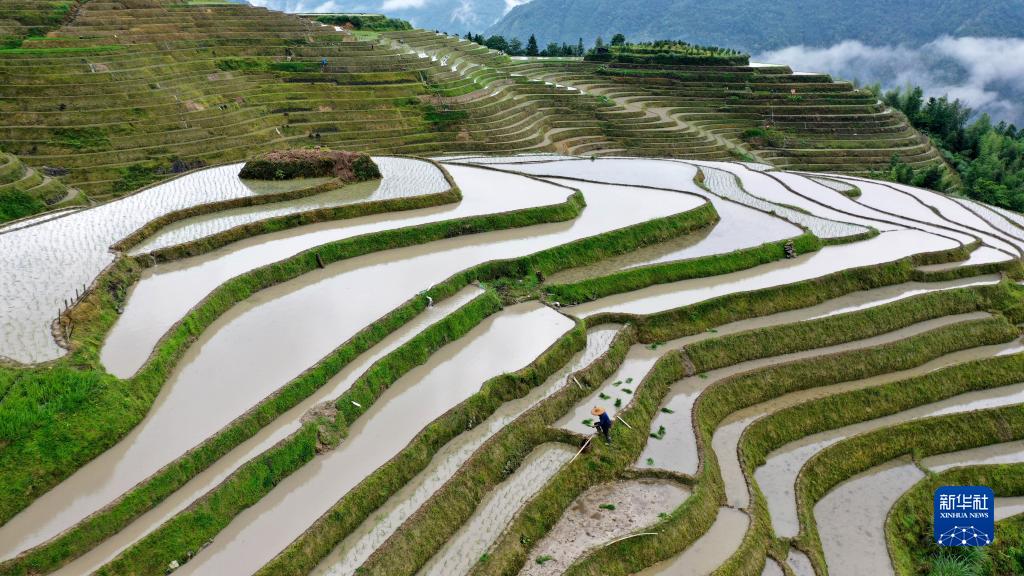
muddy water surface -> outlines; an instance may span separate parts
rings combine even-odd
[[[768,455],[766,463],[755,471],[755,478],[767,501],[774,530],[781,537],[793,537],[800,531],[795,506],[794,485],[799,471],[808,460],[823,449],[851,436],[922,418],[1009,405],[1024,402],[1024,383],[1004,387],[967,393],[938,402],[921,406],[899,413],[811,435],[786,445]],[[1019,348],[1011,351],[1020,352]]]
[[[772,172],[772,176],[748,169],[733,163],[720,163],[702,162],[735,174],[741,181],[745,189],[754,195],[779,204],[794,206],[819,216],[842,222],[848,222],[873,227],[881,231],[901,229],[902,225],[894,224],[895,220],[858,204],[847,196],[808,177],[794,173]]]
[[[935,472],[940,472],[957,467],[1000,464],[1024,462],[1024,440],[989,445],[976,448],[926,457],[920,462],[923,467]]]
[[[459,576],[467,574],[503,532],[526,502],[536,494],[576,453],[576,449],[563,444],[547,444],[537,447],[511,476],[486,495],[471,518],[419,572],[418,576]]]
[[[713,435],[712,446],[717,456],[724,482],[728,505],[744,508],[749,505],[749,494],[745,477],[738,458],[738,445],[742,434],[755,420],[789,407],[808,401],[852,390],[870,387],[926,374],[934,370],[982,357],[986,357],[1019,346],[1016,342],[1011,344],[974,348],[942,356],[914,368],[859,380],[812,388],[784,395],[769,401],[735,412],[723,421]],[[920,323],[873,338],[852,343],[855,347],[864,348],[887,344],[948,325],[984,317],[983,313],[946,317]]]
[[[352,184],[310,197],[252,207],[235,209],[187,219],[163,228],[159,233],[132,249],[133,254],[143,253],[208,236],[241,225],[265,219],[317,209],[356,203],[422,195],[443,192],[450,187],[441,170],[429,162],[407,158],[385,157],[373,157],[382,174],[382,180]],[[307,179],[304,188],[328,182],[329,178],[319,179]]]
[[[521,178],[478,169],[452,167],[451,172],[463,190],[463,200],[458,204],[322,223],[240,241],[205,255],[160,265],[144,271],[140,280],[130,291],[124,311],[105,340],[100,359],[108,371],[120,377],[129,377],[145,362],[159,338],[190,309],[224,281],[255,268],[281,260],[312,247],[365,234],[463,217],[514,210],[563,202],[570,190],[540,183],[524,185]]]
[[[552,576],[563,573],[571,564],[592,550],[657,522],[661,513],[670,513],[690,495],[689,489],[673,482],[644,479],[601,484],[586,491],[570,505],[556,525],[531,549],[527,560],[519,576]],[[641,538],[655,538],[658,536],[637,536]]]
[[[675,557],[638,573],[637,576],[705,576],[711,574],[737,550],[749,526],[749,517],[744,512],[731,508],[723,507],[718,510],[716,519],[711,528],[683,552]]]
[[[214,542],[178,571],[183,574],[210,574],[251,573],[270,560],[369,474],[387,462],[413,440],[425,426],[478,391],[483,383],[494,376],[526,366],[573,326],[570,320],[539,304],[531,303],[510,307],[489,318],[460,339],[446,346],[431,356],[427,363],[412,370],[393,384],[350,428],[349,434],[339,447],[307,464],[285,479],[256,504],[238,516],[215,538]]]
[[[369,350],[352,361],[327,383],[305,400],[263,428],[252,438],[231,451],[151,510],[118,533],[56,573],[61,576],[73,576],[92,572],[111,560],[120,552],[156,528],[162,523],[208,491],[244,463],[299,429],[303,415],[319,403],[335,398],[350,387],[354,381],[378,360],[412,338],[428,326],[435,323],[482,293],[479,288],[471,286],[425,310]],[[27,542],[19,545],[24,546],[33,544]]]
[[[885,344],[929,330],[953,323],[986,317],[986,313],[975,313],[933,320],[867,339],[744,362],[680,380],[672,385],[660,411],[652,421],[651,433],[661,438],[650,438],[637,462],[637,466],[658,468],[686,474],[695,474],[700,460],[692,419],[692,411],[698,397],[710,386],[725,379],[748,372],[795,361]],[[735,450],[728,446],[727,439],[742,431],[742,426],[728,420],[726,424],[732,424],[720,439],[720,455],[729,454],[729,460],[735,459]],[[745,487],[733,481],[732,485],[730,505],[746,506]],[[723,462],[723,474],[729,472],[732,478],[738,470],[738,462]]]
[[[1021,514],[1024,514],[1024,497],[997,497],[996,504],[995,517],[997,521]]]
[[[800,235],[801,230],[789,222],[742,205],[722,199],[712,194],[703,193],[713,205],[721,218],[711,228],[610,259],[606,259],[589,266],[564,271],[549,278],[550,283],[566,283],[607,274],[634,267],[726,253]],[[589,188],[610,186],[563,179],[552,179],[551,181],[579,188],[586,193]],[[628,194],[636,189],[629,188],[622,191]]]
[[[852,244],[826,247],[816,252],[802,255],[793,259],[774,262],[746,270],[714,276],[658,285],[627,293],[610,296],[569,308],[570,313],[582,317],[603,312],[616,312],[638,314],[649,314],[685,306],[732,293],[749,291],[778,286],[820,277],[847,269],[890,262],[919,253],[953,248],[957,245],[951,241],[915,230],[885,232],[874,238]]]
[[[997,248],[1017,257],[1022,256],[1019,247],[1012,239],[997,228],[947,195],[906,185],[894,183],[886,184],[890,189],[897,190],[920,201],[934,211],[938,212],[949,225],[962,230],[971,232],[981,237],[985,244]]]
[[[737,165],[729,165],[726,170],[708,166],[710,163],[700,163],[705,176],[705,184],[712,192],[764,211],[772,212],[809,230],[820,238],[839,238],[868,232],[870,227],[876,227],[876,223],[843,213],[810,201],[787,190],[776,181],[765,175]],[[752,188],[747,189],[742,186],[737,174],[744,174]],[[886,230],[892,229],[891,225],[882,227]]]
[[[884,576],[894,573],[888,553],[885,535],[885,521],[889,510],[898,498],[925,476],[908,457],[883,464],[851,478],[834,488],[814,506],[814,515],[830,576],[860,576],[865,574]]]
[[[0,356],[26,363],[46,361],[62,356],[64,352],[53,340],[50,327],[66,300],[70,301],[114,259],[110,246],[151,219],[173,211],[207,203],[257,194],[236,176],[242,165],[236,164],[195,172],[124,198],[0,235],[0,307]]]
[[[764,568],[762,569],[761,576],[786,576],[783,570],[777,562],[771,558],[767,558]]]
[[[455,238],[341,261],[261,292],[228,310],[189,348],[143,423],[127,438],[47,494],[76,504],[61,511],[69,518],[98,508],[217,430],[314,363],[358,331],[424,289],[465,268],[490,259],[518,256],[649,218],[662,212],[681,196],[665,192],[644,197],[651,202],[639,202],[631,196],[591,194],[586,211],[575,221]],[[556,187],[510,176],[520,186]],[[486,173],[489,183],[501,182],[504,174]],[[479,177],[483,169],[461,169]],[[465,189],[474,183],[462,183],[461,172],[455,175]]]
[[[427,468],[408,483],[350,535],[343,540],[320,564],[314,574],[350,575],[445,483],[450,479],[481,445],[533,406],[570,383],[566,381],[570,374],[587,366],[607,350],[619,327],[607,325],[588,330],[587,347],[573,356],[569,362],[523,398],[504,403],[486,420],[451,441],[436,454]]]
[[[652,350],[645,345],[638,344],[631,347],[619,368],[596,390],[585,399],[580,402],[565,416],[556,422],[555,426],[583,434],[594,434],[595,430],[592,424],[595,418],[590,411],[596,406],[605,408],[616,427],[625,425],[616,418],[616,414],[626,409],[633,397],[641,381],[660,356],[665,353],[663,349]]]
[[[795,548],[791,548],[787,558],[787,563],[796,576],[816,576],[813,566],[808,556],[803,552]]]

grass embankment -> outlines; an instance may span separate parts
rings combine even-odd
[[[783,410],[752,425],[745,435],[741,450],[747,462],[758,464],[772,451],[788,443],[808,435],[882,417],[972,391],[990,389],[1017,383],[1024,372],[1024,355],[1018,354],[969,362],[938,370],[926,375],[867,389],[839,394]],[[797,479],[797,505],[802,531],[797,541],[820,570],[825,565],[813,517],[813,506],[825,493],[844,479],[903,454],[913,453],[915,447],[887,437],[878,447],[864,444],[864,438],[880,439],[876,432],[855,437],[814,456],[801,471]],[[944,449],[958,449],[957,442],[944,442]],[[980,431],[965,436],[976,439],[987,432]],[[922,426],[921,422],[913,422],[910,427]],[[971,416],[961,416],[968,422]]]
[[[831,385],[913,368],[946,354],[977,346],[1002,343],[1016,338],[1019,334],[1003,317],[948,326],[884,346],[854,351],[787,365],[734,378],[712,387],[698,403],[698,417],[703,420],[706,414],[709,429],[708,442],[718,424],[731,412],[791,393],[811,388]],[[766,499],[756,488],[752,493],[750,508],[751,525],[739,549],[722,567],[722,573],[760,573],[766,552],[771,550],[773,535]],[[744,436],[744,442],[741,446],[741,460],[746,476],[751,479],[755,468],[764,462],[756,460],[746,444],[756,431]],[[778,551],[777,557],[785,558],[785,551]]]
[[[299,199],[329,191],[343,186],[342,182],[335,180],[284,192],[261,194],[221,201],[201,204],[187,208],[170,212],[151,220],[119,241],[112,245],[112,249],[119,251],[127,251],[155,234],[168,225],[193,217],[207,215],[231,209],[257,206],[265,204]]]
[[[576,192],[564,203],[500,214],[464,218],[361,236],[317,247],[277,263],[258,268],[225,282],[195,307],[163,337],[145,366],[131,379],[121,381],[103,371],[98,358],[103,339],[115,321],[129,286],[137,281],[141,266],[132,259],[122,258],[101,275],[89,296],[69,314],[75,325],[73,354],[51,366],[32,369],[0,368],[0,382],[8,381],[7,392],[0,407],[3,441],[8,443],[0,457],[0,520],[6,521],[38,496],[116,442],[143,417],[182,354],[216,318],[237,303],[264,289],[318,268],[318,256],[325,264],[374,251],[456,236],[572,219],[584,208],[583,196]],[[158,497],[144,499],[148,506],[133,506],[133,514],[119,515],[122,519],[135,517],[181,484],[311,392],[310,382],[292,381],[280,394],[262,402],[247,416],[259,418],[260,425],[231,426],[191,453],[199,460],[184,463],[179,470],[164,470],[151,480],[162,486]],[[393,313],[399,322],[380,322],[345,344],[347,362],[376,343],[425,307],[426,298],[415,298]],[[426,293],[437,300],[447,297],[466,284],[438,286]],[[315,386],[321,385],[345,364],[322,370]],[[56,547],[62,561],[69,559],[67,543]],[[75,556],[97,542],[89,538],[90,546],[75,549]],[[78,540],[73,531],[63,536]],[[177,480],[168,483],[167,475]]]
[[[937,281],[947,279],[944,275],[933,276],[916,270],[916,256],[885,264],[850,269],[820,277],[780,286],[748,292],[731,294],[651,315],[642,315],[623,313],[600,313],[587,317],[588,327],[605,323],[636,324],[643,342],[662,342],[683,336],[698,333],[729,322],[812,306],[849,293],[912,281]],[[1011,276],[1016,276],[1020,268],[1020,261],[995,265],[1010,269]],[[988,265],[982,268],[964,272],[964,277],[989,271]],[[958,251],[950,251],[945,257],[956,259],[962,255]]]
[[[797,484],[797,499],[801,522],[801,541],[811,552],[812,560],[825,565],[812,508],[829,491],[847,478],[902,455],[911,455],[916,459],[943,453],[967,449],[1024,438],[1024,412],[1019,404],[987,410],[948,415],[909,422],[856,436],[832,446],[813,457],[801,471]],[[971,391],[1019,383],[1024,373],[1024,354],[985,362],[976,372],[961,371],[938,381],[947,387],[957,380],[974,379],[983,382],[955,385],[936,396],[916,386],[908,395],[920,405]],[[867,442],[881,442],[883,446],[872,446]],[[915,405],[902,402],[902,409]],[[933,545],[922,550],[929,551],[936,549]]]
[[[85,415],[71,414],[68,430],[113,420],[103,408],[123,401],[126,394],[138,394],[140,384],[147,386],[152,396],[140,399],[139,420],[183,350],[218,316],[235,303],[268,286],[291,279],[316,267],[318,253],[326,264],[371,251],[393,248],[476,232],[571,219],[583,208],[583,197],[577,192],[562,204],[495,215],[467,218],[368,235],[328,244],[230,280],[209,296],[166,335],[145,367],[130,381],[120,381],[106,375],[111,400]],[[394,313],[399,324],[382,321],[371,326],[372,336],[353,345],[352,340],[333,353],[344,360],[324,361],[240,418],[196,449],[164,469],[120,501],[54,541],[13,562],[20,569],[51,570],[80,555],[148,509],[316,389],[352,359],[404,323],[427,304],[425,298],[415,298]],[[566,267],[582,265],[655,242],[659,242],[707,225],[717,216],[710,204],[700,208],[572,242],[521,258],[489,262],[457,274],[425,293],[438,301],[474,281],[522,277],[536,270],[552,273]],[[135,275],[115,283],[113,274],[103,276],[100,287],[86,302],[93,303],[97,293],[106,298],[96,307],[105,311],[105,325],[86,324],[87,329],[75,333],[89,343],[74,355],[90,354],[95,366],[102,337],[113,323],[114,309],[123,299],[124,290],[137,278],[138,265],[126,260],[117,265],[134,271]],[[119,406],[120,426],[95,438],[110,443],[132,427]],[[9,477],[20,479],[32,475],[14,466],[27,450],[17,457],[12,455]],[[79,450],[96,455],[106,448],[79,443]],[[43,441],[54,433],[50,429],[34,434]],[[25,497],[15,503],[23,507],[32,499]],[[53,462],[41,461],[46,466],[57,468]],[[350,403],[343,408],[351,413]]]
[[[335,420],[325,417],[304,424],[302,429],[241,468],[187,509],[176,515],[97,572],[104,575],[158,573],[172,558],[184,564],[244,509],[256,503],[279,482],[313,458],[319,445],[336,445],[345,435],[354,420],[339,412]],[[363,398],[369,407],[377,396],[410,370],[426,362],[431,355],[445,345],[462,337],[487,317],[501,309],[501,301],[494,292],[487,292],[420,333],[370,367],[337,402],[351,395]],[[278,454],[288,454],[289,458],[281,459]],[[570,344],[576,344],[576,339],[569,338]]]
[[[1017,331],[1003,319],[992,319],[945,327],[885,346],[853,351],[786,364],[737,375],[713,384],[698,400],[694,412],[701,461],[694,482],[698,488],[680,511],[654,530],[681,531],[693,523],[709,527],[724,495],[717,457],[709,448],[715,429],[731,413],[790,392],[909,368],[950,352],[980,344],[1002,342],[1017,336]],[[959,311],[963,303],[954,298],[944,303],[904,302],[891,306],[882,314],[867,315],[860,313],[814,321],[815,327],[805,330],[798,324],[754,331],[705,342],[705,346],[695,348],[691,357],[698,372],[721,365],[724,350],[727,357],[741,346],[757,342],[753,350],[731,357],[737,362],[825,346],[814,339],[817,333],[844,334],[839,340],[849,342],[891,331],[933,316],[945,316],[942,306],[948,304],[950,311]],[[693,541],[657,538],[623,544],[617,549],[602,550],[589,557],[568,573],[573,574],[629,574],[680,552]],[[771,544],[770,520],[763,499],[755,497],[751,508],[754,517],[740,551],[718,570],[723,574],[760,574],[767,549]],[[783,343],[786,337],[794,338],[794,343]]]
[[[525,508],[485,563],[478,565],[477,574],[507,574],[516,572],[527,559],[529,548],[550,529],[575,498],[591,485],[618,477],[632,466],[647,440],[649,425],[671,383],[687,374],[687,359],[683,352],[671,351],[661,358],[637,389],[635,400],[622,415],[633,427],[633,431],[622,426],[614,428],[615,442],[611,447],[598,446],[599,455],[560,472]],[[866,338],[931,318],[983,308],[1006,300],[1001,291],[986,292],[973,289],[926,295],[868,310],[823,319],[799,325],[782,326],[710,340],[693,350],[697,362],[704,369],[761,357],[820,347],[820,336],[826,335],[826,345]],[[568,574],[628,574],[677,553],[703,534],[713,521],[723,494],[715,454],[702,448],[703,460],[693,494],[684,504],[651,530],[663,534],[655,539],[634,539],[621,542],[590,556],[570,570]],[[1017,332],[1003,320],[988,320],[973,324],[978,329],[966,338],[950,329],[929,335],[937,350],[976,345],[970,338],[1004,340]],[[714,429],[725,415],[745,404],[739,403],[734,407],[703,408],[699,420],[699,445],[708,446]],[[904,355],[900,351],[888,350],[884,357],[896,362]],[[435,525],[418,531],[440,528]],[[732,393],[720,395],[727,400]],[[756,393],[756,387],[746,387]]]
[[[612,254],[635,249],[650,242],[661,241],[704,225],[716,215],[712,206],[708,204],[694,210],[646,222],[575,241],[519,258],[488,262],[456,274],[430,291],[436,297],[449,295],[472,282],[503,278],[513,278],[538,270],[550,274],[566,267],[588,264]],[[347,425],[368,409],[383,390],[376,375],[364,386],[354,386],[334,403],[338,413],[333,427],[322,428],[322,440],[329,442],[344,436]],[[148,539],[131,549],[108,567],[112,573],[134,573],[141,566],[154,566],[169,553],[156,539]],[[209,524],[216,529],[212,532],[201,532],[205,537],[211,537],[242,509],[221,509],[218,514],[219,522]],[[169,523],[178,527],[187,526],[189,522],[176,518]],[[193,537],[191,541],[196,547],[206,541]],[[281,471],[282,477],[294,471],[294,469]],[[571,198],[583,199],[577,191]],[[273,485],[264,484],[265,494]]]
[[[568,305],[574,305],[612,295],[636,290],[655,285],[724,274],[750,268],[786,258],[784,246],[789,240],[784,240],[723,254],[632,268],[608,275],[568,284],[549,285],[546,289],[552,299]],[[824,244],[810,232],[792,239],[796,251],[801,254],[818,250]]]
[[[279,231],[313,223],[353,218],[393,211],[409,210],[459,202],[462,198],[461,191],[448,171],[438,162],[423,160],[435,166],[442,174],[449,186],[448,190],[438,193],[382,200],[311,210],[293,214],[264,219],[235,227],[194,241],[152,252],[151,257],[143,260],[143,265],[202,254],[241,239]],[[351,182],[336,178],[328,182],[283,192],[259,194],[223,201],[207,203],[168,213],[152,220],[113,245],[112,249],[123,252],[131,249],[169,225],[189,218],[216,213],[231,209],[255,206],[304,198],[339,188]]]
[[[1011,576],[1024,573],[1024,514],[997,522],[995,540],[992,546],[976,554],[941,548],[935,544],[933,532],[933,493],[940,486],[979,485],[992,488],[997,498],[1024,496],[1024,463],[1001,464],[956,468],[929,475],[900,497],[890,510],[886,523],[886,537],[895,572],[901,576],[912,576],[929,573],[939,558],[955,559],[959,557],[967,566],[974,565],[989,572],[977,570],[973,573],[987,573],[996,576]],[[977,412],[972,416],[982,421],[1007,417],[1006,410]],[[1016,410],[1009,415],[1019,419],[1020,411]],[[1012,430],[1019,433],[1019,425]],[[963,569],[962,574],[972,573]],[[1001,436],[1011,432],[1007,429]],[[946,420],[938,417],[937,422]]]
[[[546,427],[586,394],[574,386],[565,386],[490,438],[450,481],[438,490],[391,538],[383,548],[370,557],[368,565],[396,566],[401,572],[423,564],[438,550],[473,512],[476,504],[496,485],[515,471],[533,448],[542,443],[565,438]],[[443,432],[440,439],[419,439],[388,464],[367,478],[326,513],[298,539],[257,574],[306,574],[344,538],[387,499],[427,466],[431,458],[444,442],[484,421],[500,405],[491,399],[480,398],[483,408],[470,421],[458,408],[429,426]],[[572,336],[580,342],[570,349],[564,348],[558,356],[548,355],[542,362],[519,373],[500,376],[487,384],[492,390],[504,390],[501,402],[522,397],[565,363],[573,352],[583,345],[586,336],[582,325],[578,325]],[[632,333],[628,331],[619,334],[606,353],[574,376],[587,390],[601,383],[620,363],[632,341]],[[386,486],[380,493],[373,489],[377,486]],[[392,568],[382,568],[387,574]]]

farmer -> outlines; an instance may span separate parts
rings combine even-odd
[[[606,443],[610,444],[610,430],[612,426],[612,422],[605,409],[598,406],[595,406],[590,413],[598,418],[594,425],[597,430],[603,434]]]
[[[328,60],[325,56],[321,61],[321,71],[325,71],[328,65]]]

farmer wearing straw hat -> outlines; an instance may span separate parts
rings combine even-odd
[[[605,409],[598,406],[596,406],[592,409],[591,414],[598,417],[598,419],[594,425],[597,430],[603,434],[606,443],[610,444],[610,430],[612,426],[612,422]]]

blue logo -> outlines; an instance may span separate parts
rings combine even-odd
[[[994,494],[991,488],[980,486],[945,486],[937,489],[934,494],[934,534],[936,542],[941,546],[988,546],[994,539],[995,533]]]

